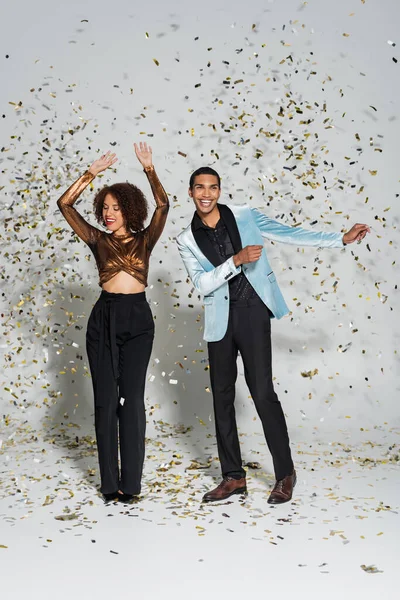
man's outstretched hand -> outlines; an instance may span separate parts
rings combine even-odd
[[[261,256],[262,251],[263,247],[262,245],[248,245],[233,257],[234,263],[236,267],[237,267],[243,264],[248,263],[256,262]]]
[[[367,233],[370,233],[370,227],[365,224],[361,224],[357,223],[346,233],[344,234],[343,239],[343,244],[350,244],[356,241],[359,243],[363,240]]]

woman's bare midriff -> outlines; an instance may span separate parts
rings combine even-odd
[[[145,286],[136,279],[124,271],[120,271],[120,272],[102,286],[103,290],[110,293],[116,293],[129,294],[140,293],[145,291]]]

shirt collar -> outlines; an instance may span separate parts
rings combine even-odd
[[[217,228],[219,228],[223,225],[225,225],[220,212],[220,217],[219,221],[218,221],[215,229],[210,227],[204,223],[203,222],[199,216],[197,212],[195,212],[192,221],[193,230],[197,231],[199,229],[209,230],[213,231]]]

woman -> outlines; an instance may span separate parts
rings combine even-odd
[[[144,402],[145,379],[154,337],[154,321],[145,295],[150,255],[164,228],[169,207],[168,199],[152,165],[152,149],[144,143],[134,145],[136,155],[148,178],[157,205],[149,226],[143,228],[147,214],[147,202],[142,192],[132,184],[120,183],[105,187],[94,198],[95,219],[107,228],[108,234],[91,225],[74,209],[74,204],[87,185],[101,172],[112,166],[117,160],[116,155],[108,152],[95,162],[61,197],[57,203],[63,215],[76,234],[89,246],[95,257],[100,277],[101,294],[90,315],[86,335],[88,354],[94,389],[95,421],[101,480],[101,491],[106,502],[116,499],[127,502],[140,493],[144,454],[146,420]],[[118,468],[118,426],[119,424],[120,472]]]

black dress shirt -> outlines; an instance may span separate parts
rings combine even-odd
[[[235,254],[228,230],[221,216],[215,228],[211,228],[202,221],[196,212],[193,219],[193,226],[195,230],[201,228],[205,230],[214,249],[217,253],[221,260],[221,263],[226,261]],[[230,302],[233,304],[238,301],[249,300],[258,296],[243,272],[242,270],[238,275],[229,280]]]

